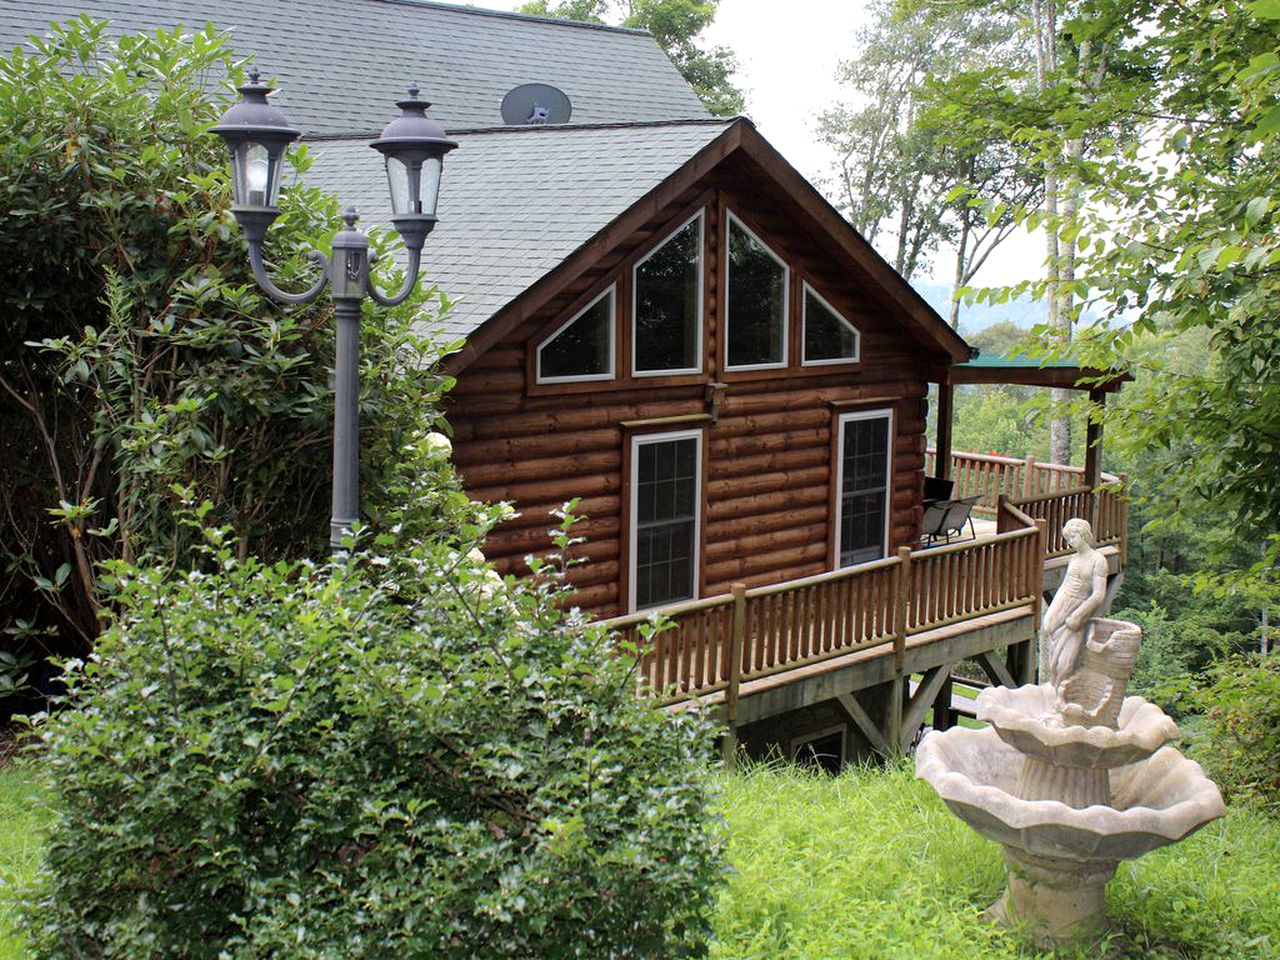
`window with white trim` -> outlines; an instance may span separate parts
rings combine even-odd
[[[803,328],[803,365],[815,365],[856,362],[860,359],[860,332],[812,288],[806,283],[803,288],[802,324]]]
[[[602,380],[612,379],[614,375],[614,321],[616,310],[616,285],[611,285],[546,339],[537,349],[537,381],[543,383]]]
[[[703,218],[700,210],[635,266],[633,273],[633,372],[639,376],[702,372],[702,306]]]
[[[889,409],[842,414],[838,419],[836,532],[837,544],[836,560],[839,568],[884,557],[887,550],[891,500],[893,417]]]
[[[701,430],[632,438],[631,458],[631,607],[638,610],[693,598],[697,591],[701,486]]]
[[[789,266],[731,213],[727,218],[726,263],[726,369],[761,369],[785,366],[787,361],[787,327],[789,276]]]

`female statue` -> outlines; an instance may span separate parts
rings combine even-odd
[[[1047,647],[1047,662],[1041,663],[1041,678],[1057,688],[1076,670],[1084,650],[1089,620],[1100,611],[1106,596],[1108,568],[1107,558],[1094,548],[1092,531],[1088,521],[1076,518],[1066,521],[1062,530],[1065,542],[1076,551],[1068,565],[1064,579],[1044,616],[1041,629],[1048,644],[1042,644],[1042,651]]]

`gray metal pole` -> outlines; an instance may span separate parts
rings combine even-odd
[[[330,526],[330,545],[334,552],[340,552],[342,538],[349,534],[359,515],[358,436],[360,325],[361,311],[360,300],[343,298],[334,300],[337,325],[335,372],[334,437],[332,508]]]

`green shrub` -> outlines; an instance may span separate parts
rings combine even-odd
[[[693,713],[671,718],[638,699],[630,659],[613,654],[605,632],[562,610],[556,567],[534,585],[502,580],[462,541],[436,537],[409,548],[384,535],[379,546],[335,564],[241,561],[221,546],[210,569],[179,572],[114,565],[118,614],[90,660],[67,664],[70,708],[45,722],[49,780],[59,812],[50,834],[47,869],[26,916],[33,958],[213,958],[666,957],[703,954],[722,853],[707,807],[706,723]]]
[[[1233,656],[1216,663],[1210,673],[1211,683],[1195,694],[1195,703],[1204,712],[1203,733],[1207,744],[1197,756],[1227,795],[1254,798],[1265,805],[1280,811],[1280,649],[1269,653]]]

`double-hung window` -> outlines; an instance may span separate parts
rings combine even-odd
[[[726,369],[763,369],[783,367],[787,364],[787,348],[789,272],[787,264],[731,213],[727,219],[726,269]]]
[[[630,529],[631,543],[631,608],[639,610],[693,598],[696,594],[698,578],[702,440],[701,430],[632,437]]]
[[[841,567],[882,558],[887,550],[891,504],[893,421],[891,410],[879,410],[844,414],[837,420],[836,547],[837,565]]]
[[[678,228],[634,267],[633,276],[633,373],[638,376],[700,373],[702,369],[702,309],[703,219],[700,211]]]

